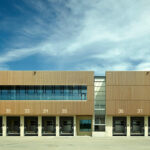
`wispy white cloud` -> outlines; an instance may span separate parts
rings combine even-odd
[[[150,21],[149,17],[150,11],[150,1],[144,0],[125,0],[127,1],[121,0],[116,1],[112,0],[104,1],[106,0],[92,0],[94,1],[86,0],[87,1],[71,0],[67,1],[57,0],[37,1],[34,0],[30,1],[24,1],[25,3],[34,12],[29,12],[23,7],[15,5],[17,9],[24,14],[30,14],[29,18],[21,26],[17,31],[18,35],[14,35],[16,40],[10,41],[12,47],[6,47],[11,50],[2,53],[0,57],[0,65],[6,65],[10,62],[23,59],[29,56],[39,54],[43,60],[41,64],[50,66],[46,68],[51,70],[51,66],[49,64],[52,59],[47,59],[50,57],[58,61],[55,63],[56,69],[65,70],[94,70],[98,76],[98,74],[104,74],[105,70],[146,70],[150,69],[149,61],[150,52],[150,48],[149,44],[150,40]]]
[[[32,50],[30,49],[20,49],[18,50],[12,50],[7,52],[7,53],[0,56],[0,64],[4,64],[11,61],[15,61],[22,58],[27,57],[36,53],[37,53],[37,50],[33,49]]]
[[[144,71],[149,71],[150,69],[150,60],[149,62],[145,62],[141,63],[140,64],[136,66],[136,70],[139,71],[139,70]]]

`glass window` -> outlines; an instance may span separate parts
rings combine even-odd
[[[5,85],[1,90],[1,97],[3,100],[7,100],[8,99],[9,100],[7,87]]]
[[[101,131],[99,132],[105,131],[105,115],[95,115],[95,121],[94,130],[97,131]]]
[[[60,95],[60,86],[55,86],[55,93],[58,95]]]
[[[80,86],[78,86],[78,94],[81,94],[82,92],[82,87]]]
[[[0,86],[0,100],[87,100],[87,87],[85,86],[74,86],[68,85],[70,86],[57,85],[59,86]]]
[[[106,105],[106,101],[104,100],[95,100],[95,109],[104,109]]]
[[[80,120],[80,131],[86,132],[90,132],[91,130],[91,120]]]
[[[16,91],[15,86],[10,86],[12,87],[8,87],[8,91],[9,99],[11,100],[16,99]]]
[[[82,86],[82,93],[87,93],[87,87],[86,86]]]
[[[26,97],[27,95],[26,99],[33,99],[34,100],[35,99],[34,94],[35,96],[35,90],[34,86],[28,86],[27,89],[27,93]]]
[[[73,86],[68,86],[69,91],[69,95],[73,95]]]
[[[95,118],[95,124],[105,124],[105,115],[101,115],[100,117],[100,115],[96,115]]]
[[[63,95],[64,95],[64,86],[60,86],[60,94]]]
[[[26,100],[25,87],[26,86],[20,86],[20,92],[17,96],[17,100]]]
[[[78,94],[78,86],[73,86],[73,94],[76,95]]]
[[[69,92],[69,98],[68,96],[69,100],[73,99],[73,86],[68,86]]]

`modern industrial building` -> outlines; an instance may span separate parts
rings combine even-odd
[[[3,136],[85,136],[150,136],[150,71],[107,71],[105,76],[94,76],[94,72],[90,71],[0,71],[0,135]]]

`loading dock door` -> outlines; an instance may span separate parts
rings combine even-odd
[[[52,136],[56,135],[56,117],[42,117],[42,135],[45,136],[51,135]]]
[[[126,136],[126,117],[113,117],[113,136]]]
[[[131,117],[131,136],[144,136],[144,117]]]
[[[20,117],[7,117],[7,135],[10,136],[19,136],[20,134]]]
[[[25,130],[24,128],[25,132],[24,131],[25,135],[26,136],[37,136],[38,134],[38,117],[25,117]]]
[[[60,136],[67,136],[65,135],[69,136],[73,136],[74,132],[73,127],[73,117],[60,117]]]

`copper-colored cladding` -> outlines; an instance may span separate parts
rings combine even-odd
[[[75,115],[93,115],[94,107],[94,72],[88,71],[0,71],[0,85],[87,85],[87,100],[78,101],[72,100],[63,100],[65,101],[59,100],[7,100],[0,100],[0,115],[27,115],[31,116],[36,115],[48,116],[51,115],[60,115],[64,116]]]
[[[126,116],[128,115],[133,116],[139,116],[150,115],[150,72],[148,71],[110,71],[106,72],[106,113],[107,115],[120,116]]]

